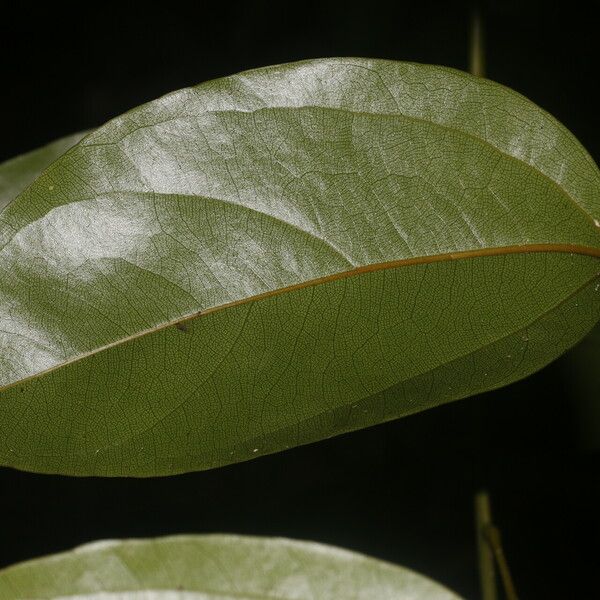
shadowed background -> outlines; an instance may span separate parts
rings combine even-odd
[[[488,487],[520,598],[586,598],[596,586],[597,555],[584,548],[600,534],[600,386],[598,355],[579,350],[519,384],[376,427],[221,470],[150,480],[51,477],[0,469],[0,567],[100,538],[150,536],[179,533],[229,532],[310,539],[347,547],[416,569],[472,599],[478,596],[477,561],[473,525],[473,496],[480,487]],[[128,109],[173,90],[249,68],[322,56],[367,56],[438,64],[467,69],[469,5],[420,1],[379,8],[373,1],[361,6],[326,1],[311,3],[195,3],[193,10],[177,5],[82,9],[80,13],[61,14],[52,6],[31,8],[1,21],[2,85],[0,96],[0,161],[72,132],[96,126]],[[488,76],[521,92],[561,120],[600,161],[599,97],[592,84],[598,73],[600,46],[595,19],[572,3],[484,2]]]

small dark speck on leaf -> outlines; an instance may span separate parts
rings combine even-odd
[[[175,325],[177,329],[183,332],[187,332],[188,330],[187,326],[183,323],[179,322],[180,323],[176,323]]]
[[[21,392],[25,391],[24,390],[24,387],[20,387],[19,390]]]

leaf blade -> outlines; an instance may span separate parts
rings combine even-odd
[[[444,69],[396,63],[339,59],[296,64],[251,72],[181,91],[127,113],[93,133],[50,168],[0,218],[0,293],[4,301],[4,342],[13,354],[0,367],[4,413],[0,460],[18,467],[77,474],[140,475],[164,474],[225,464],[295,445],[299,423],[324,421],[315,439],[348,430],[341,421],[323,415],[352,412],[352,405],[486,347],[552,314],[573,291],[585,287],[585,316],[571,307],[563,316],[581,336],[600,315],[594,287],[600,253],[600,176],[592,161],[572,136],[546,114],[505,88]],[[529,356],[520,377],[542,366],[577,341],[555,322],[547,340],[552,351]],[[396,406],[395,416],[406,415],[427,391],[422,389],[414,400]],[[29,425],[43,423],[47,403],[61,416],[30,432]],[[462,302],[468,302],[478,325],[464,318]],[[498,381],[509,382],[515,366],[507,364]],[[380,422],[378,413],[361,424]],[[490,389],[480,380],[472,390]],[[171,327],[185,320],[184,332]]]
[[[28,562],[0,571],[0,593],[5,600],[56,600],[68,597],[131,600],[142,598],[155,600],[207,600],[226,598],[244,598],[248,600],[300,600],[304,598],[420,598],[450,600],[459,598],[440,585],[409,570],[354,553],[320,544],[287,540],[226,535],[206,535],[202,536],[181,536],[144,540],[112,541],[92,543],[69,552]]]

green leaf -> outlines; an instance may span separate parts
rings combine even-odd
[[[79,132],[55,141],[41,148],[32,151],[0,164],[0,211],[11,201],[37,178],[42,171],[74,145],[89,132]]]
[[[131,111],[96,130],[55,163],[0,215],[0,463],[24,469],[82,475],[157,475],[204,469],[247,459],[391,419],[513,382],[546,365],[584,336],[600,317],[600,173],[591,158],[567,130],[527,99],[495,83],[445,68],[365,59],[327,59],[259,69],[182,90]]]
[[[20,564],[0,572],[0,597],[4,600],[84,600],[278,600],[331,599],[458,600],[457,596],[438,584],[409,570],[354,553],[320,544],[287,540],[220,535],[170,537],[152,540],[99,542],[83,546],[73,551]]]

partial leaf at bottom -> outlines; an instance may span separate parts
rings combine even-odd
[[[460,600],[453,593],[436,583],[407,569],[343,550],[314,543],[277,539],[217,535],[168,537],[151,540],[107,541],[86,545],[67,553],[28,562],[0,571],[0,597],[4,600],[164,600],[349,600]]]

